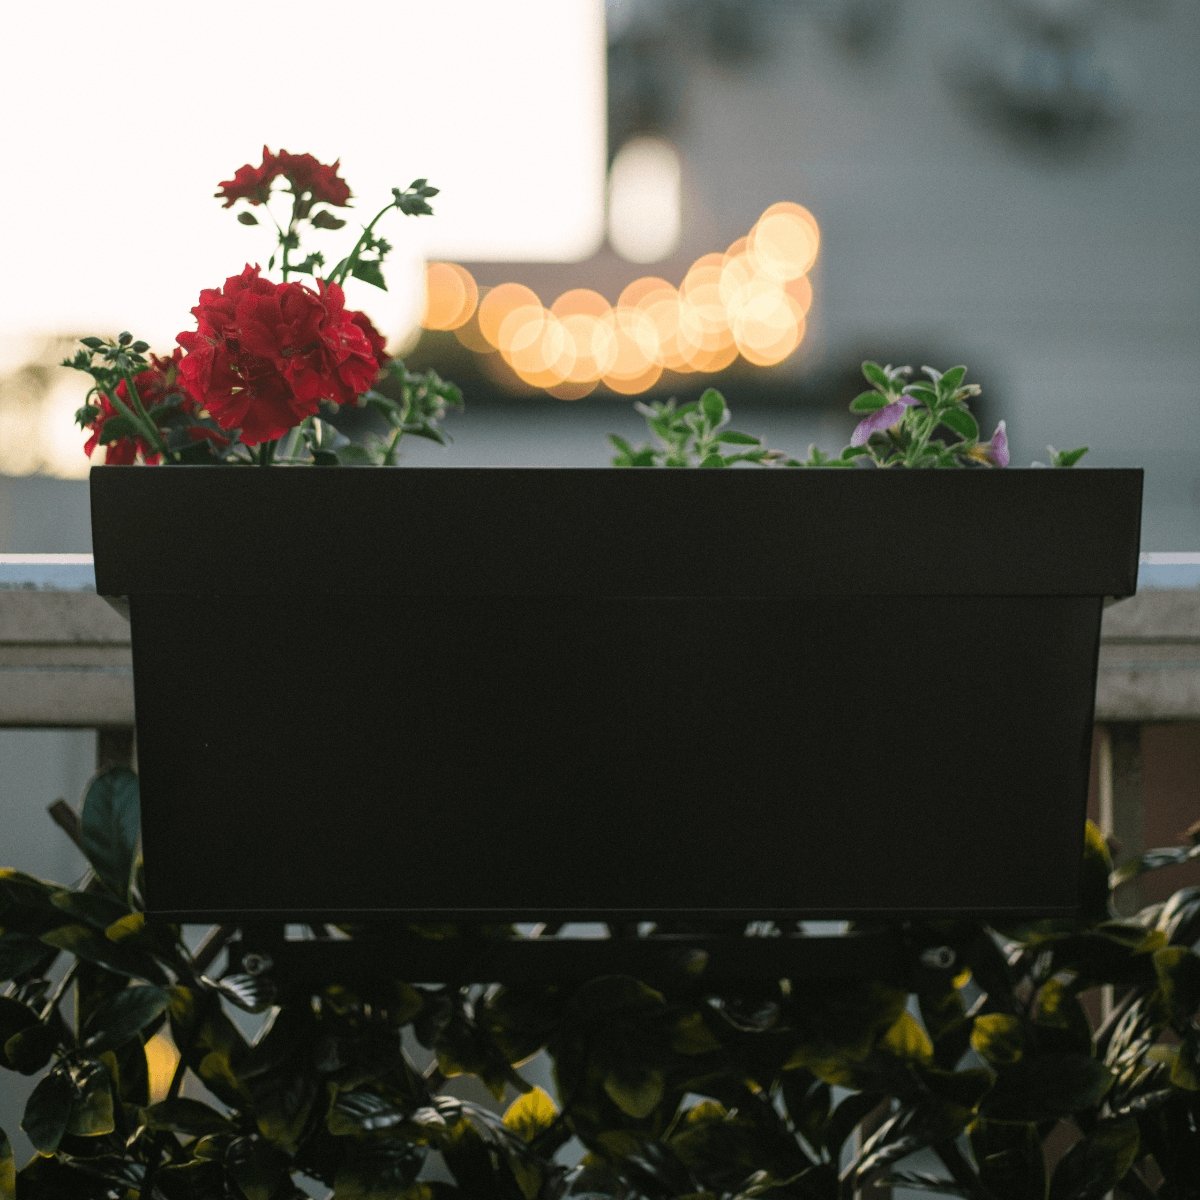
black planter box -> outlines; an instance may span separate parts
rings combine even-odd
[[[1135,590],[1142,479],[1140,470],[868,471],[691,471],[548,469],[94,468],[91,476],[97,590],[130,598],[147,898],[152,912],[176,919],[626,919],[1068,914],[1076,909],[1102,602]]]

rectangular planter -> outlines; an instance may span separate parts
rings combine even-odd
[[[1076,908],[1102,602],[1135,590],[1143,474],[1138,470],[870,471],[671,471],[596,469],[284,469],[94,467],[91,478],[97,590],[130,602],[147,898],[152,911],[177,920],[428,918],[469,920],[1067,914]]]

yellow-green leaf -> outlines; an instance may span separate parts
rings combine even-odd
[[[10,1142],[4,1131],[0,1129],[0,1200],[15,1200],[16,1194],[16,1173],[14,1153]]]
[[[105,930],[105,937],[109,940],[118,943],[137,936],[143,932],[145,925],[145,914],[141,912],[132,912],[111,923]]]
[[[898,1058],[911,1061],[927,1062],[933,1059],[933,1045],[927,1033],[920,1023],[910,1012],[905,1010],[883,1036],[880,1043],[881,1048]]]
[[[664,1080],[661,1072],[654,1070],[637,1079],[621,1078],[612,1074],[606,1076],[603,1082],[604,1091],[616,1106],[633,1118],[642,1119],[650,1115],[662,1100],[664,1089]]]
[[[530,1142],[550,1127],[558,1116],[558,1110],[553,1100],[545,1090],[535,1086],[528,1092],[517,1097],[504,1114],[503,1119],[505,1126],[514,1132],[526,1142]]]
[[[721,1043],[713,1033],[699,1011],[684,1015],[676,1024],[672,1031],[671,1046],[675,1052],[686,1055],[697,1055],[714,1052],[721,1049]]]
[[[999,1013],[987,1013],[976,1017],[971,1035],[971,1046],[978,1054],[990,1063],[997,1066],[1011,1065],[1021,1059],[1024,1049],[1024,1037],[1019,1020],[1011,1015]]]

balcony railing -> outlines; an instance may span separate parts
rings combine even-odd
[[[130,753],[134,715],[128,623],[112,604],[96,594],[91,557],[86,555],[0,555],[0,727],[87,728],[98,730],[98,759],[109,761]],[[1200,721],[1200,553],[1150,554],[1141,556],[1138,595],[1106,609],[1102,629],[1096,703],[1100,824],[1129,854],[1143,848],[1142,731],[1148,723]]]

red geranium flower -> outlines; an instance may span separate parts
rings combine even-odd
[[[178,371],[182,353],[177,347],[169,358],[151,354],[149,366],[134,376],[136,390],[144,408],[149,411],[175,395],[181,397],[179,409],[190,414],[196,411],[196,403],[181,384]],[[118,437],[106,443],[106,464],[126,465],[134,463],[140,455],[146,463],[157,463],[161,457],[143,437]],[[99,411],[95,419],[85,427],[92,432],[83,449],[90,458],[100,442],[107,421],[124,414],[106,395],[101,394],[93,401]],[[128,405],[130,400],[125,380],[120,380],[115,389],[118,399]]]
[[[372,385],[380,369],[373,344],[353,314],[346,311],[341,287],[320,280],[318,292],[296,282],[274,283],[260,277],[260,268],[247,265],[241,275],[228,278],[222,289],[205,289],[193,311],[198,321],[197,332],[180,332],[177,340],[186,352],[179,369],[187,387],[223,429],[240,429],[243,443],[253,445],[280,437],[306,417],[315,414],[322,399],[341,405],[351,403]]]
[[[224,200],[224,207],[229,208],[236,200],[244,199],[254,206],[264,203],[269,199],[272,182],[281,176],[287,179],[295,195],[300,196],[307,193],[312,203],[324,203],[338,207],[346,206],[351,196],[348,186],[338,175],[340,159],[331,165],[322,164],[310,154],[292,154],[283,149],[276,155],[264,145],[262,163],[257,167],[247,164],[239,168],[231,180],[220,182],[216,198]]]
[[[359,311],[352,311],[349,315],[354,324],[358,326],[366,336],[378,366],[382,370],[390,360],[391,356],[386,353],[385,346],[385,339],[366,315]]]

